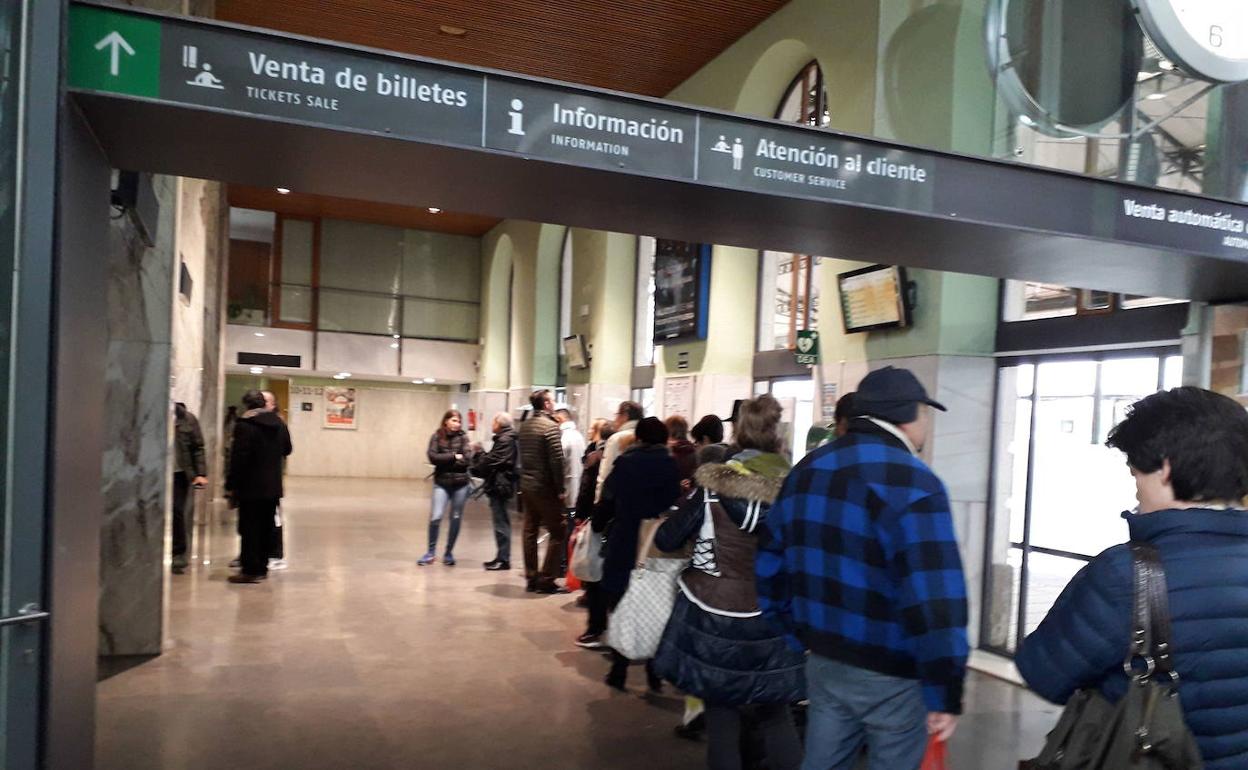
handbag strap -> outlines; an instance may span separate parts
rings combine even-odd
[[[1174,668],[1172,653],[1172,627],[1168,601],[1168,585],[1159,550],[1153,544],[1141,544],[1138,552],[1147,575],[1149,614],[1151,622],[1150,634],[1152,645],[1152,655],[1155,661],[1157,673],[1170,679],[1172,683],[1178,683],[1178,675]]]
[[[1167,677],[1171,683],[1177,683],[1178,677],[1173,665],[1171,641],[1171,620],[1168,603],[1168,590],[1165,572],[1158,549],[1150,543],[1132,542],[1134,582],[1133,621],[1132,644],[1123,668],[1128,676],[1137,681],[1145,681],[1157,674]],[[1140,671],[1134,664],[1138,658],[1144,662],[1145,668]]]
[[[662,523],[662,519],[643,519],[640,526],[649,530],[643,538],[639,538],[639,543],[635,565],[640,567],[645,564],[647,557],[653,546],[658,530]]]

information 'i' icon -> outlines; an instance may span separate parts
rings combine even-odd
[[[525,132],[523,125],[523,112],[524,104],[520,99],[516,98],[511,101],[510,105],[512,110],[508,113],[510,117],[510,126],[508,132],[511,135],[524,136]]]

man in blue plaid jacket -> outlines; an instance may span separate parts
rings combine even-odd
[[[928,406],[943,410],[908,370],[887,367],[869,374],[858,388],[849,433],[808,455],[792,470],[768,516],[756,563],[760,604],[764,612],[786,628],[796,643],[809,650],[806,673],[810,701],[804,770],[838,770],[851,767],[865,742],[873,769],[914,770],[921,764],[929,733],[947,741],[957,726],[968,650],[966,588],[945,486],[918,455],[929,434]]]

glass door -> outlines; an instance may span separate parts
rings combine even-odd
[[[755,395],[769,393],[779,401],[783,409],[782,424],[783,439],[791,460],[795,465],[806,453],[807,434],[814,423],[815,393],[814,382],[812,378],[757,380],[754,389]]]
[[[1124,419],[1129,405],[1156,391],[1181,385],[1182,358],[1167,351],[1112,358],[1059,359],[1002,367],[999,372],[992,520],[989,569],[985,578],[985,612],[982,637],[984,647],[1012,654],[1023,638],[1036,628],[1074,574],[1102,550],[1128,540],[1127,528],[1119,513],[1135,507],[1134,486],[1121,453],[1104,446],[1110,430]]]
[[[26,205],[25,192],[35,184],[24,178],[26,108],[33,100],[25,93],[30,76],[26,40],[30,26],[28,15],[36,14],[34,1],[0,3],[0,145],[0,766],[12,770],[32,770],[38,766],[43,652],[47,615],[41,609],[44,554],[43,529],[42,433],[47,367],[22,366],[23,355],[46,348],[46,329],[35,328],[33,337],[25,338],[28,302],[17,298],[39,296],[47,276],[23,264],[26,260],[47,262],[47,254],[26,253],[29,235],[38,229],[36,221],[49,225],[45,237],[50,238],[50,202],[43,206]],[[35,431],[37,439],[14,428],[21,421],[23,431]],[[49,145],[53,139],[45,136],[34,140]],[[20,383],[13,373],[22,372]],[[17,401],[19,388],[24,397]]]

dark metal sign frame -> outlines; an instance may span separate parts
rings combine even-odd
[[[703,242],[788,248],[840,257],[1039,280],[1060,280],[1080,265],[1093,265],[1080,279],[1066,282],[1133,292],[1216,299],[1248,297],[1248,279],[1237,276],[1248,259],[1248,205],[982,158],[976,158],[658,100],[256,29],[96,3],[73,3],[71,9],[68,83],[115,160],[155,170],[358,196],[339,171],[339,185],[272,152],[274,145],[315,153],[303,162],[333,166],[328,147],[351,153],[361,177],[384,173],[365,164],[406,155],[441,178],[373,185],[380,199],[402,202],[433,195],[465,210],[609,229],[624,229],[598,215],[631,193],[628,208],[663,206],[668,210],[625,219],[634,231]],[[233,159],[206,144],[213,140],[246,144],[249,131],[271,151],[244,168],[246,150]],[[515,200],[516,183],[526,180],[551,189],[545,207]],[[709,228],[701,220],[724,214],[725,207],[757,213]],[[1196,263],[1166,265],[1163,253],[1188,254]],[[186,135],[180,147],[158,134],[168,129]],[[1046,264],[1027,254],[1038,250],[1054,255]],[[196,147],[209,151],[200,159],[181,157]],[[962,242],[961,254],[944,252],[951,240]],[[282,135],[259,123],[282,123]],[[464,185],[477,186],[478,194],[461,194]],[[1229,281],[1227,261],[1240,268]]]

